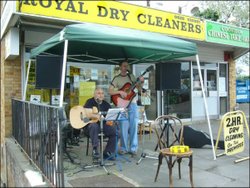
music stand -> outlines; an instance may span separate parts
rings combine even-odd
[[[105,120],[108,121],[112,121],[117,122],[121,121],[128,120],[127,115],[127,113],[125,109],[123,108],[112,108],[108,110]],[[107,161],[110,158],[115,157],[118,163],[120,171],[122,171],[122,168],[120,162],[119,164],[120,160],[118,159],[122,158],[129,162],[131,162],[130,160],[123,156],[119,155],[118,150],[118,139],[119,131],[118,126],[117,124],[116,131],[116,148],[115,153],[106,159]]]
[[[147,158],[154,159],[158,160],[158,157],[151,156],[147,153],[145,152],[144,147],[144,143],[145,131],[145,127],[143,130],[142,146],[142,153],[140,158],[137,162],[136,164],[138,165],[142,160],[143,159]],[[141,111],[142,115],[142,124],[145,125],[145,113],[144,115],[145,111],[143,111],[145,110]]]

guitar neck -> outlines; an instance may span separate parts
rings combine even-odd
[[[138,78],[137,76],[136,82],[131,85],[129,89],[130,91],[135,89],[136,85],[136,84],[140,82],[140,77],[143,76],[148,72],[149,72],[149,68],[151,67],[147,68]]]

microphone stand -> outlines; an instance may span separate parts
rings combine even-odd
[[[101,138],[101,145],[100,147],[101,151],[100,149],[101,157],[100,166],[102,166],[104,170],[105,170],[108,175],[110,174],[108,170],[106,169],[105,165],[110,166],[114,165],[114,163],[112,163],[104,164],[103,151],[104,151],[103,146],[103,139],[104,135],[103,130],[103,125],[104,117],[100,110],[100,101],[99,99],[97,100],[99,115],[100,113],[100,134],[99,134]]]
[[[143,115],[141,116],[142,118],[142,125],[140,126],[143,126],[142,145],[142,151],[140,159],[138,160],[136,164],[139,165],[142,160],[143,159],[147,158],[154,159],[158,160],[158,157],[154,156],[150,156],[149,154],[145,152],[144,144],[145,130],[145,110],[141,110],[141,112],[139,112]]]
[[[104,137],[103,128],[103,122],[104,118],[100,110],[100,103],[99,99],[97,100],[99,115],[100,113],[100,134],[99,134],[101,138],[100,154],[101,159],[99,164],[94,164],[93,162],[93,165],[87,165],[83,167],[83,170],[80,170],[74,173],[75,174],[84,170],[87,169],[91,168],[96,167],[102,166],[105,171],[107,174],[108,176],[110,173],[106,168],[105,166],[111,166],[116,164],[114,163],[109,163],[104,164],[103,153],[103,135]]]
[[[100,130],[101,142],[101,147],[100,145],[101,151],[100,149],[101,157],[100,166],[102,166],[104,170],[105,170],[108,175],[110,174],[108,170],[106,169],[103,158],[103,149],[104,151],[103,146],[103,135],[104,137],[103,128],[103,122],[104,118],[103,115],[101,115],[100,120],[101,124],[100,122],[100,126],[101,132]],[[113,165],[112,163],[111,165]]]
[[[127,162],[131,162],[130,160],[123,156],[118,153],[118,147],[119,131],[119,127],[118,129],[119,123],[117,122],[121,121],[119,119],[122,113],[120,112],[122,111],[118,112],[116,117],[113,121],[117,124],[116,127],[116,146],[115,153],[112,155],[107,159],[105,160],[107,160],[112,157],[115,157],[118,166],[120,171],[122,171],[122,167],[121,165],[120,158],[122,158],[126,160]]]

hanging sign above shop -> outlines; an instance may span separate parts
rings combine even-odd
[[[157,32],[180,37],[185,38],[189,38],[197,40],[205,40],[204,27],[204,22],[199,19],[194,17],[184,16],[180,14],[176,14],[129,4],[128,3],[124,3],[112,1],[76,1],[50,0],[46,1],[24,0],[18,6],[18,10],[22,13],[52,17],[68,20],[72,20],[84,22],[90,22],[136,29]]]
[[[236,46],[247,48],[249,48],[249,29],[241,28],[229,25],[219,23],[208,21],[206,21],[206,41],[211,42]]]

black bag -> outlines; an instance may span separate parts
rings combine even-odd
[[[202,131],[195,130],[195,129],[189,126],[184,126],[183,134],[184,144],[190,147],[191,148],[200,148],[204,146],[205,145],[211,145],[211,143],[210,136],[206,133]],[[219,141],[218,143],[218,147],[221,149],[224,149],[224,141]],[[213,140],[215,146],[216,141],[217,140]]]

